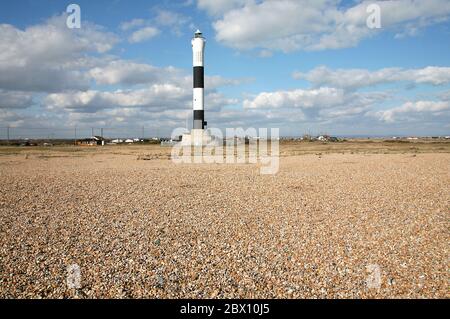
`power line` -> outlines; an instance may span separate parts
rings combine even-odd
[[[89,136],[94,136],[99,134],[103,137],[107,136],[112,138],[123,137],[137,138],[138,137],[145,139],[147,133],[148,134],[159,136],[161,132],[159,127],[151,125],[147,126],[143,125],[142,126],[122,127],[106,127],[98,128],[89,126],[89,127],[75,125],[70,127],[39,127],[29,126],[31,127],[5,125],[4,127],[0,126],[0,128],[4,133],[4,139],[6,140],[30,138],[50,138],[54,137],[62,139],[77,139]]]

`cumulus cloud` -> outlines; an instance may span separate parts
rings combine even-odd
[[[243,6],[244,4],[254,2],[251,0],[198,0],[197,5],[199,9],[206,10],[209,14],[214,16],[219,15],[236,8]]]
[[[93,68],[88,71],[88,75],[95,80],[97,84],[106,85],[115,85],[119,84],[124,85],[149,84],[173,84],[188,89],[192,89],[192,75],[185,71],[171,66],[165,67],[158,67],[148,64],[135,62],[128,60],[112,60],[108,61],[102,61],[99,66]],[[205,76],[205,82],[207,85],[207,90],[213,90],[219,87],[237,85],[249,82],[253,80],[249,78],[235,79],[226,78],[219,76]]]
[[[287,52],[302,50],[318,50],[343,48],[355,46],[362,40],[385,30],[408,29],[412,23],[418,26],[426,26],[446,20],[450,13],[450,3],[446,0],[430,0],[426,1],[414,0],[364,1],[350,7],[340,6],[340,2],[335,0],[301,1],[293,0],[238,1],[227,4],[221,1],[214,1],[209,4],[205,1],[199,1],[197,5],[212,14],[222,14],[213,24],[217,40],[226,45],[241,50],[257,48]],[[377,3],[381,9],[382,29],[368,29],[366,22],[369,15],[366,10],[369,4]]]
[[[153,66],[148,64],[138,63],[132,61],[122,60],[114,60],[102,66],[96,67],[89,70],[89,75],[99,84],[113,85],[118,84],[132,85],[137,84],[174,81],[182,76],[182,71],[173,67],[168,67],[162,68]]]
[[[375,116],[382,120],[382,121],[391,123],[402,118],[414,116],[418,113],[428,113],[434,115],[441,115],[441,112],[450,110],[450,101],[417,101],[415,102],[408,102],[398,107],[386,110],[375,112]]]
[[[275,108],[290,107],[299,108],[324,107],[343,104],[344,98],[344,91],[333,88],[323,87],[322,88],[311,90],[306,90],[300,89],[288,91],[264,92],[258,94],[253,100],[245,99],[243,103],[244,108],[254,109],[257,108]]]
[[[388,99],[390,95],[384,92],[368,92],[360,93],[348,92],[342,89],[326,87],[322,87],[317,89],[300,89],[285,91],[263,92],[250,99],[245,99],[242,104],[246,110],[269,110],[278,115],[282,113],[286,121],[291,118],[289,112],[297,113],[300,112],[303,118],[310,119],[332,119],[353,117],[364,114],[372,109],[377,105]]]
[[[8,126],[13,127],[17,127],[25,123],[25,120],[23,116],[14,111],[2,109],[0,109],[0,123],[7,123]]]
[[[446,90],[448,91],[441,92],[439,95],[440,99],[444,101],[450,101],[450,90]]]
[[[235,86],[251,82],[255,79],[251,78],[223,78],[225,77],[214,75],[216,76],[206,76],[205,79],[205,83],[207,86],[207,90],[210,89],[215,89],[220,87],[229,86]],[[190,81],[192,81],[191,75],[190,77],[189,75]]]
[[[22,30],[10,25],[4,24],[0,25],[1,38],[0,43],[0,89],[45,92],[52,92],[70,89],[77,89],[82,90],[89,88],[89,78],[79,69],[86,60],[86,54],[91,53],[105,53],[111,49],[118,40],[113,34],[106,32],[100,27],[86,22],[81,29],[67,29],[65,16],[58,16],[50,19],[41,25],[32,26]]]
[[[123,31],[127,31],[135,28],[140,27],[146,24],[146,20],[137,18],[129,21],[126,21],[120,24],[120,29]]]
[[[450,83],[450,67],[440,67],[430,66],[419,69],[387,68],[374,71],[370,71],[366,69],[342,69],[332,70],[324,66],[320,66],[306,73],[298,72],[294,72],[293,77],[297,79],[305,79],[316,86],[328,85],[337,88],[354,89],[371,86],[384,83],[403,81],[419,84],[424,84],[441,85]]]
[[[143,42],[152,38],[158,35],[159,34],[159,30],[154,27],[148,26],[143,28],[142,28],[135,31],[130,35],[129,40],[130,43],[138,43]]]
[[[182,102],[186,102],[190,97],[190,92],[188,90],[169,84],[155,84],[148,88],[135,90],[120,90],[112,92],[107,92],[91,90],[85,92],[63,93],[50,94],[45,99],[44,103],[50,109],[68,109],[80,112],[95,112],[100,109],[120,107],[132,107],[169,108]]]
[[[191,17],[182,14],[178,12],[162,9],[157,9],[155,16],[147,19],[138,18],[123,22],[119,26],[122,31],[130,31],[131,33],[128,39],[130,43],[139,43],[150,39],[156,36],[162,32],[162,30],[168,30],[179,37],[182,33],[182,31],[185,27],[191,21]]]
[[[65,16],[51,18],[42,24],[22,29],[9,25],[0,25],[0,124],[5,125],[72,126],[86,123],[95,127],[151,125],[170,129],[184,124],[187,117],[192,116],[192,71],[168,66],[156,66],[137,61],[126,60],[108,54],[118,40],[116,36],[95,25],[85,21],[81,30],[70,30],[65,25]],[[219,88],[251,82],[250,78],[237,79],[211,75],[205,77],[207,120],[215,126],[297,127],[298,123],[327,123],[334,126],[338,123],[360,123],[364,121],[376,122],[381,126],[404,120],[432,117],[445,121],[449,114],[449,91],[440,92],[440,96],[417,98],[418,102],[409,102],[395,108],[379,111],[382,104],[393,96],[388,92],[356,92],[360,88],[371,87],[379,84],[401,81],[417,84],[446,85],[450,83],[450,68],[433,66],[418,69],[386,68],[378,70],[354,69],[332,69],[322,66],[306,72],[294,72],[294,78],[304,79],[313,84],[311,88],[261,92],[243,99],[230,97],[221,93]],[[222,42],[230,40],[230,45],[239,48],[259,48],[259,57],[269,57],[278,50],[317,49],[321,44],[325,47],[341,46],[347,41],[354,43],[370,35],[363,32],[373,32],[361,27],[352,34],[354,26],[358,26],[361,14],[359,4],[344,8],[339,7],[337,3],[323,0],[305,4],[297,22],[296,14],[300,1],[237,1],[199,1],[197,5],[215,17],[216,23],[236,20],[237,24],[217,35],[224,35]],[[120,28],[137,42],[156,36],[159,30],[171,30],[175,33],[191,20],[177,13],[160,9],[155,17],[149,20],[137,19],[123,23]],[[419,28],[446,17],[433,15],[436,10],[430,3],[440,3],[434,0],[419,5],[412,1],[413,7],[396,20],[382,20],[392,26],[398,26],[397,21],[417,21],[416,10],[423,12],[424,22]],[[293,12],[291,16],[283,11],[282,2]],[[283,15],[284,27],[277,23],[278,15]],[[28,110],[30,106],[43,107],[37,111],[34,107]],[[445,12],[447,6],[441,6],[441,11]],[[146,33],[147,27],[156,29]],[[442,101],[425,101],[438,98]],[[336,20],[341,24],[335,29]],[[250,46],[239,46],[245,42]],[[249,24],[253,30],[246,30]],[[353,37],[345,38],[351,33]]]
[[[29,92],[9,91],[4,91],[0,90],[0,109],[7,108],[13,109],[20,108],[26,108],[32,105],[33,101],[32,94],[28,93]]]
[[[191,18],[183,15],[177,12],[166,10],[158,10],[155,19],[155,23],[159,25],[164,27],[168,27],[171,31],[173,33],[179,36],[182,34],[182,30],[186,24],[188,24],[191,20]]]
[[[258,55],[259,57],[264,58],[268,58],[273,56],[273,52],[269,50],[264,50],[266,49],[262,50],[261,50]]]
[[[44,100],[43,104],[50,110],[68,110],[72,112],[85,113],[94,113],[100,110],[106,109],[125,108],[135,108],[150,109],[154,111],[169,110],[191,109],[192,101],[192,89],[186,86],[182,87],[174,84],[154,84],[145,88],[133,90],[119,90],[111,92],[92,90],[84,92],[78,92],[56,93],[48,95]],[[209,110],[219,109],[227,105],[237,103],[237,100],[228,98],[213,90],[206,93],[205,100]]]

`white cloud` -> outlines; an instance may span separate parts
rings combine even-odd
[[[157,9],[156,14],[153,18],[145,19],[133,19],[129,21],[122,22],[119,28],[123,31],[130,31],[134,30],[129,37],[129,43],[138,43],[154,37],[164,31],[161,30],[167,30],[180,37],[187,24],[191,22],[191,17],[182,14],[178,12],[161,9]]]
[[[138,27],[142,26],[146,24],[146,21],[143,19],[135,19],[121,23],[120,28],[120,29],[124,31],[128,31],[137,27]]]
[[[80,123],[85,123],[90,126],[99,127],[110,127],[104,130],[104,134],[109,137],[128,136],[141,136],[141,130],[142,126],[146,126],[146,135],[155,134],[155,128],[164,129],[159,133],[166,134],[170,134],[171,127],[179,127],[185,123],[186,115],[185,110],[174,110],[135,108],[130,108],[123,107],[118,108],[98,110],[96,113],[70,113],[66,121],[69,125],[73,126]]]
[[[448,91],[441,92],[439,95],[440,99],[444,101],[450,101],[450,90],[446,90]]]
[[[106,32],[100,27],[86,22],[81,29],[69,29],[66,25],[66,19],[65,15],[51,18],[44,24],[32,26],[22,30],[7,24],[0,24],[0,30],[2,37],[0,43],[0,61],[16,66],[24,66],[35,60],[46,62],[52,61],[57,62],[64,62],[83,53],[88,52],[104,53],[110,50],[117,41],[117,39],[113,34]]]
[[[435,85],[439,85],[446,84],[450,83],[450,67],[425,67],[427,68],[408,71],[406,73],[412,77],[416,77],[415,83],[429,83]]]
[[[222,14],[230,10],[245,5],[243,4],[254,2],[251,0],[198,0],[197,3],[197,7],[200,9],[205,10],[209,13],[207,14],[213,15],[213,16]]]
[[[54,92],[69,89],[87,89],[89,85],[89,79],[79,68],[86,62],[88,53],[104,53],[110,50],[118,40],[113,34],[106,32],[98,26],[85,22],[82,29],[67,29],[65,16],[59,16],[50,19],[44,24],[29,27],[23,30],[7,24],[0,25],[0,32],[1,36],[0,43],[0,89],[30,91]]]
[[[215,75],[217,76],[206,76],[205,79],[206,90],[215,89],[219,87],[228,86],[235,86],[240,85],[244,83],[249,83],[253,81],[255,79],[249,78],[244,78],[234,79],[226,78],[219,76]],[[192,81],[192,79],[190,75],[188,80]]]
[[[419,114],[428,113],[436,115],[440,115],[441,111],[446,111],[450,109],[450,101],[418,101],[416,102],[408,102],[398,107],[386,110],[380,111],[374,113],[376,117],[385,122],[391,123],[395,121],[406,117],[410,117]]]
[[[333,88],[322,87],[318,89],[308,90],[299,89],[288,91],[262,92],[253,99],[245,99],[243,103],[244,108],[252,109],[263,108],[301,108],[326,107],[340,105],[344,102],[344,91]]]
[[[100,110],[106,109],[125,108],[134,108],[151,109],[155,111],[170,110],[190,110],[192,107],[192,89],[189,87],[178,86],[174,84],[154,84],[145,88],[133,90],[119,90],[111,92],[92,90],[84,92],[78,92],[56,93],[48,95],[44,100],[44,105],[50,110],[68,110],[72,112],[87,113],[94,113]],[[206,91],[205,100],[210,111],[221,108],[230,104],[235,104],[239,101],[235,99],[226,98],[224,95],[213,90],[214,91]]]
[[[89,71],[89,75],[99,84],[113,85],[120,84],[132,85],[137,84],[161,82],[174,81],[182,76],[182,71],[172,67],[160,68],[147,64],[137,63],[132,61],[120,60],[114,60],[103,66],[95,67]]]
[[[173,84],[188,89],[192,89],[192,75],[183,70],[171,66],[167,67],[157,67],[147,64],[134,62],[127,60],[113,60],[109,61],[103,61],[100,66],[95,67],[89,70],[88,75],[94,79],[97,84],[106,85],[113,85],[120,84],[124,85],[147,84]],[[205,82],[207,87],[206,90],[213,90],[219,87],[237,85],[250,82],[253,79],[231,79],[218,76],[205,76]]]
[[[116,36],[86,21],[81,30],[68,30],[65,25],[65,16],[50,19],[43,24],[22,29],[9,25],[0,25],[0,126],[13,125],[61,126],[87,125],[97,127],[149,125],[169,128],[184,125],[186,115],[192,116],[192,70],[155,66],[136,61],[125,60],[107,54],[118,41]],[[450,67],[429,66],[421,69],[387,68],[372,71],[363,69],[331,69],[320,67],[304,73],[296,72],[293,77],[305,79],[314,85],[309,89],[282,90],[271,92],[263,92],[243,99],[231,98],[221,93],[218,88],[246,83],[253,79],[230,79],[215,75],[205,77],[207,121],[212,125],[226,127],[234,126],[287,127],[298,128],[299,123],[305,126],[325,123],[333,128],[339,123],[352,130],[353,125],[364,123],[367,132],[371,132],[371,124],[376,123],[381,128],[389,123],[402,123],[411,119],[431,118],[430,123],[449,120],[449,93],[446,91],[432,97],[415,96],[418,102],[408,102],[396,108],[380,111],[383,103],[393,97],[387,92],[354,92],[360,88],[385,83],[401,81],[417,84],[445,85],[450,83]],[[304,48],[298,44],[307,43],[310,49],[317,45],[332,46],[333,40],[339,46],[346,42],[338,37],[345,37],[353,30],[345,30],[345,26],[358,25],[360,12],[340,8],[332,1],[330,8],[324,6],[327,1],[305,3],[300,22],[291,20],[289,14],[283,17],[286,27],[277,25],[278,14],[266,13],[266,6],[272,6],[280,15],[283,11],[275,1],[259,1],[211,2],[199,1],[198,5],[213,15],[225,14],[220,21],[238,17],[237,24],[229,32],[242,32],[242,41],[249,43],[249,49],[259,45],[259,56],[266,57],[280,49],[286,51]],[[150,20],[137,19],[120,25],[126,35],[149,28],[175,31],[189,23],[190,19],[174,12],[161,10]],[[437,22],[441,17],[432,16],[437,9],[431,6],[428,11],[422,9],[424,19],[418,28]],[[419,18],[413,14],[418,7],[413,1],[414,10],[406,14],[414,24]],[[349,43],[355,43],[367,35],[362,34],[348,38]],[[298,2],[284,0],[295,13]],[[152,32],[136,36],[138,41],[151,36]],[[299,32],[311,33],[311,38],[299,38]],[[253,31],[241,29],[254,22]],[[111,91],[110,85],[123,87],[122,90]],[[268,26],[261,26],[258,21],[261,17]],[[334,21],[342,21],[333,32]],[[424,100],[441,98],[441,102]],[[105,87],[93,87],[94,82]],[[35,92],[52,93],[45,96]],[[236,109],[242,103],[245,109]],[[255,8],[247,13],[245,8]]]
[[[183,88],[170,84],[154,84],[148,88],[135,90],[120,90],[112,92],[107,92],[91,90],[85,92],[65,93],[61,93],[51,94],[46,97],[44,103],[50,110],[55,109],[68,109],[80,112],[90,113],[102,109],[120,107],[139,107],[162,108],[169,108],[175,106],[180,106],[177,104],[190,100],[191,92]]]
[[[13,109],[14,108],[26,108],[32,105],[33,101],[32,94],[26,92],[12,91],[4,91],[0,90],[0,109],[7,108]]]
[[[251,99],[248,98],[243,101],[243,105],[246,110],[265,110],[274,111],[276,115],[284,114],[286,122],[290,120],[289,112],[300,112],[296,109],[300,109],[304,118],[309,120],[346,118],[358,116],[369,111],[390,97],[389,93],[379,92],[368,92],[360,93],[348,92],[342,89],[326,87],[308,90],[300,89],[285,91],[263,92]]]
[[[149,26],[140,29],[132,33],[129,38],[129,42],[132,43],[139,43],[150,39],[158,35],[159,34],[159,30],[158,29],[154,27]]]
[[[174,25],[177,24],[181,24],[185,23],[190,20],[176,12],[165,10],[158,10],[157,16],[156,16],[155,20],[159,25],[168,26]]]
[[[26,122],[25,121],[24,117],[19,114],[16,112],[10,110],[0,109],[0,123],[4,123],[6,124],[10,127],[16,127],[21,125]]]
[[[182,34],[182,30],[191,20],[191,18],[183,15],[177,12],[166,10],[158,10],[155,19],[154,18],[155,23],[161,26],[170,28],[173,33],[178,36]]]
[[[263,49],[265,50],[261,50],[258,55],[259,57],[264,58],[272,57],[273,56],[273,52],[269,50]]]
[[[317,86],[327,85],[338,88],[354,89],[371,86],[384,83],[403,81],[419,84],[424,84],[441,85],[450,83],[450,67],[440,67],[430,66],[420,69],[386,68],[374,71],[370,71],[366,69],[342,69],[332,70],[324,66],[320,66],[306,73],[298,72],[294,72],[293,77],[297,79],[305,79]]]
[[[413,24],[418,28],[441,22],[450,15],[450,2],[446,0],[430,0],[426,1],[412,0],[366,1],[357,4],[349,8],[339,6],[339,1],[333,0],[304,1],[290,0],[266,0],[257,2],[253,1],[239,2],[237,8],[235,3],[221,6],[222,1],[206,4],[206,1],[199,1],[197,5],[212,14],[223,14],[220,18],[213,23],[217,40],[226,45],[241,50],[257,48],[287,52],[301,50],[318,50],[343,48],[355,46],[363,39],[369,37],[386,30],[407,29]],[[366,11],[368,4],[377,3],[381,8],[382,29],[369,29],[365,23],[369,15]]]
[[[209,92],[205,97],[205,103],[207,103],[208,109],[209,112],[214,111],[218,111],[222,110],[223,107],[230,105],[238,104],[240,102],[238,99],[230,98],[225,97],[222,93],[214,92]]]

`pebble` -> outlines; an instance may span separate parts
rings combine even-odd
[[[2,232],[0,243],[1,277],[0,298],[419,298],[449,298],[448,253],[449,153],[422,153],[416,157],[406,154],[327,154],[285,155],[280,159],[280,172],[275,176],[261,176],[257,165],[176,165],[167,159],[170,149],[149,146],[148,150],[116,147],[78,152],[77,157],[66,151],[46,150],[49,154],[45,159],[31,152],[25,161],[25,154],[0,156],[0,228]],[[67,288],[67,266],[79,265],[81,289]],[[381,285],[377,290],[368,287],[368,265],[377,265],[380,271]]]

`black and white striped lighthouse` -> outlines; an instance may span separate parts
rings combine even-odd
[[[193,51],[193,130],[203,130],[207,124],[204,119],[204,59],[205,39],[199,29],[194,33],[194,37],[191,42]]]

